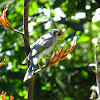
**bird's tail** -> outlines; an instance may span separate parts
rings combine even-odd
[[[32,58],[30,66],[28,68],[23,81],[25,82],[27,80],[31,78],[32,78],[33,75],[35,70],[35,67],[37,64],[39,57],[36,57]]]
[[[26,64],[28,60],[29,61],[31,59],[30,54],[29,54],[22,63],[22,64]]]

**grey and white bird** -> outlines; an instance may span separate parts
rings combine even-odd
[[[22,64],[24,64],[28,61],[30,60],[31,62],[29,67],[28,68],[23,81],[25,82],[26,80],[31,78],[33,75],[35,70],[35,66],[37,65],[39,59],[41,59],[44,55],[48,55],[56,45],[57,39],[61,39],[64,40],[64,38],[60,31],[57,29],[53,29],[51,30],[46,34],[40,37],[33,46],[32,50],[31,51],[23,62]]]

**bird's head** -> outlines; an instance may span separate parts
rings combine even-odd
[[[57,29],[53,29],[48,32],[52,35],[54,36],[52,37],[55,37],[57,39],[62,39],[64,42],[65,40],[61,32]]]

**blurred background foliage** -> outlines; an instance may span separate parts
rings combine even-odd
[[[76,39],[77,37],[76,45],[74,49],[71,54],[69,54],[68,58],[60,62],[54,66],[47,68],[47,70],[36,75],[35,80],[35,85],[34,96],[35,100],[88,100],[90,96],[91,92],[90,88],[91,86],[96,84],[95,79],[95,74],[93,71],[94,67],[90,67],[89,64],[94,63],[94,49],[96,40],[100,34],[100,0],[33,0],[30,2],[29,9],[29,29],[30,45],[32,49],[32,46],[38,38],[49,31],[50,29],[57,28],[63,33],[66,40],[65,42],[59,40],[57,46],[56,45],[57,50],[61,49],[62,45],[63,46],[68,49],[71,47],[71,42],[75,36]],[[26,100],[28,96],[27,91],[28,93],[27,82],[23,83],[23,79],[27,69],[27,65],[22,65],[22,61],[23,61],[25,57],[24,42],[22,36],[0,25],[0,55],[2,55],[5,60],[5,65],[3,65],[0,69],[0,92],[1,94],[2,90],[7,92],[9,95],[13,95],[15,98],[15,100]],[[13,27],[18,30],[23,31],[23,1],[25,0],[0,0],[0,13],[2,13],[3,9],[7,7],[8,7],[7,16],[8,19],[12,27]],[[40,62],[41,65],[45,65],[49,60],[42,59]],[[52,53],[48,55],[49,57]],[[38,65],[37,68],[38,70]]]

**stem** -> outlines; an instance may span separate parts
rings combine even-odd
[[[24,29],[24,33],[26,37],[29,38],[28,30],[28,10],[29,4],[29,0],[24,0],[24,14],[23,19]],[[34,77],[32,77],[32,78],[28,80],[28,100],[33,100],[33,96],[34,92],[33,94],[34,86]],[[26,55],[28,55],[30,51],[29,39],[28,40],[28,42],[26,38],[24,38],[25,49]],[[29,61],[27,64],[28,68],[30,64],[30,63]]]
[[[27,36],[22,32],[15,29],[9,25],[10,26],[6,27],[13,31],[17,33],[22,35],[24,39],[25,38],[28,42],[29,41],[29,37],[25,37]]]
[[[33,76],[34,76],[38,73],[44,70],[48,67],[51,66],[51,61],[50,61],[46,64],[48,65],[41,66],[43,67],[39,69],[34,72]]]
[[[97,51],[98,43],[100,39],[100,37],[99,37],[95,46],[95,62],[96,66],[95,64],[96,76],[96,81],[98,89],[97,93],[98,95],[98,100],[100,100],[100,71],[98,61],[98,55]]]
[[[26,35],[20,31],[19,31],[15,29],[10,26],[6,27],[13,31],[19,34],[24,35]]]

